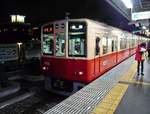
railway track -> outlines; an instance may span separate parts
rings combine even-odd
[[[41,114],[43,113],[57,104],[66,98],[67,97],[65,97],[58,95],[45,91],[44,86],[44,80],[34,81],[29,80],[25,80],[21,78],[16,78],[16,80],[14,78],[13,81],[15,81],[18,83],[20,83],[20,87],[21,86],[19,91],[13,94],[11,94],[7,96],[0,99],[0,114]],[[19,73],[19,75],[24,75],[25,74],[21,74]],[[11,73],[14,75],[15,73]],[[13,79],[13,76],[9,76],[12,77]],[[17,74],[18,76],[18,73],[16,73]]]
[[[2,103],[0,103],[0,114],[41,114],[45,112],[49,109],[61,102],[61,101],[65,99],[66,98],[58,95],[53,95],[55,94],[45,92],[44,94],[39,95],[36,93],[32,92],[30,93],[26,93],[22,95],[18,96],[16,96],[16,97],[6,101]]]

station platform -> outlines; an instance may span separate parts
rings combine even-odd
[[[88,85],[83,88],[79,91],[69,97],[46,112],[43,114],[150,114],[150,80],[150,60],[145,60],[144,65],[144,75],[141,75],[137,76],[136,70],[137,64],[135,60],[134,61],[134,56],[132,56],[109,71]]]
[[[150,103],[150,58],[149,60],[145,60],[144,65],[144,75],[137,75],[136,70],[136,63],[133,64],[129,70],[121,79],[118,84],[114,86],[112,90],[106,96],[99,105],[95,107],[91,114],[150,114],[150,107],[149,109]]]

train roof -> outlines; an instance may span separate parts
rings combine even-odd
[[[102,26],[108,28],[108,27],[112,29],[116,29],[120,31],[125,31],[118,28],[112,26],[102,22],[96,21],[91,19],[85,18],[78,18],[76,19],[66,19],[69,21],[85,21],[94,23]],[[60,20],[57,20],[53,21],[43,24],[43,26],[53,23],[62,22],[66,20],[64,19]],[[127,32],[127,31],[126,30],[126,32]]]
[[[125,32],[131,34],[133,34],[131,32],[120,29],[116,27],[114,27],[103,22],[98,21],[86,18],[77,18],[73,19],[67,19],[69,21],[85,21],[89,22],[94,23],[97,25],[100,25],[106,28],[106,29],[109,28],[111,30],[115,30],[121,32]],[[58,20],[49,22],[44,24],[43,26],[47,25],[51,23],[64,22],[66,19],[61,19],[63,20]],[[139,36],[139,35],[134,34],[135,36]],[[145,37],[143,36],[141,36],[141,37]]]

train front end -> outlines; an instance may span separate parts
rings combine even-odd
[[[78,90],[83,87],[85,83],[88,83],[90,79],[86,76],[88,75],[87,68],[88,67],[87,54],[87,26],[86,22],[82,21],[71,21],[65,20],[63,21],[58,21],[44,25],[42,28],[42,50],[41,67],[42,71],[45,76],[45,83],[46,89],[60,94],[67,94],[67,95]]]

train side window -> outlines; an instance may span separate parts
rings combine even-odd
[[[103,54],[106,54],[108,51],[108,38],[106,37],[104,37],[102,42],[103,48]]]
[[[96,37],[96,46],[95,51],[95,55],[99,55],[100,51],[100,45],[99,47],[100,42],[100,38],[98,37]]]
[[[115,49],[114,45],[115,47],[114,42],[114,40],[112,40],[112,47],[111,51],[114,52],[114,47]]]
[[[125,38],[121,38],[120,41],[120,49],[126,49],[127,47],[127,39]]]
[[[132,48],[135,47],[135,39],[132,39],[132,45],[131,46]]]
[[[120,43],[120,49],[126,49],[127,47],[127,40],[128,34],[127,33],[123,33],[121,34]]]
[[[118,40],[116,38],[114,41],[115,49],[116,52],[118,49]]]
[[[65,40],[64,33],[56,33],[56,49],[55,50],[56,56],[65,56]]]

